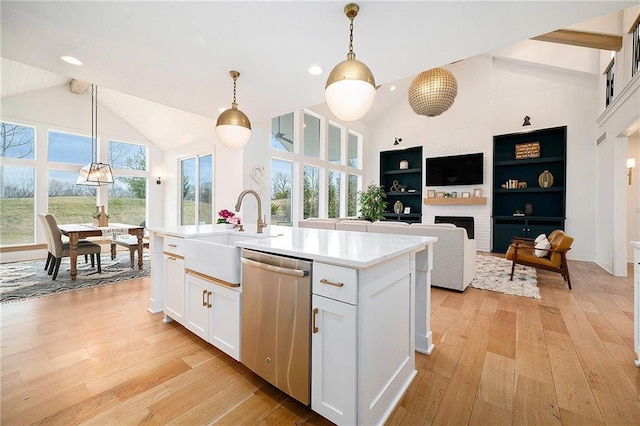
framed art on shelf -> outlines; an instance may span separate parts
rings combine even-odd
[[[411,207],[405,207],[404,210],[404,214],[410,214],[411,212]]]
[[[470,194],[471,196],[470,192],[462,192],[461,195],[462,198],[470,198]]]
[[[436,191],[434,190],[428,190],[427,195],[428,193],[428,198],[435,198],[436,194]]]
[[[473,197],[482,197],[482,189],[480,188],[475,188],[473,192]]]

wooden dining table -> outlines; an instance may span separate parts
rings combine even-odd
[[[76,280],[77,274],[77,266],[78,240],[90,237],[106,237],[110,238],[114,235],[124,233],[131,235],[137,236],[138,246],[138,266],[140,270],[143,269],[143,260],[142,256],[143,250],[143,246],[144,226],[136,225],[131,225],[119,223],[112,223],[105,227],[99,227],[88,224],[62,224],[58,226],[61,233],[69,238],[69,249],[71,269],[70,273],[72,281]]]

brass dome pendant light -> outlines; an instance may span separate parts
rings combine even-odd
[[[376,90],[374,77],[370,69],[363,63],[355,59],[355,54],[353,50],[353,21],[359,10],[359,6],[353,2],[345,6],[344,11],[350,22],[350,35],[349,50],[346,60],[336,65],[328,77],[325,88],[325,100],[331,112],[339,119],[345,121],[355,121],[366,115],[371,108],[375,100]]]
[[[422,72],[412,81],[408,93],[408,99],[410,105],[416,114],[432,117],[440,115],[451,107],[457,94],[457,82],[452,73],[445,69],[441,68],[435,68],[430,70]]]
[[[76,181],[76,185],[93,186],[101,186],[114,183],[114,181],[110,165],[96,161],[96,155],[98,131],[98,89],[96,84],[91,84],[91,95],[92,99],[91,112],[92,117],[91,121],[92,127],[91,132],[92,156],[91,163],[85,166],[80,169]]]
[[[222,112],[218,118],[215,130],[217,136],[222,144],[230,148],[240,148],[247,144],[251,135],[251,125],[247,116],[241,111],[237,109],[236,96],[236,81],[241,74],[237,71],[232,70],[229,73],[233,80],[233,98],[232,107]]]

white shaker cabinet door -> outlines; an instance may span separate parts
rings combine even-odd
[[[184,260],[179,256],[175,256],[168,254],[164,254],[164,270],[163,285],[164,293],[163,297],[164,301],[164,311],[165,315],[178,322],[184,325],[185,299],[185,277]]]
[[[311,406],[314,411],[337,424],[357,424],[357,307],[346,303],[340,302],[322,296],[312,295],[312,377]]]
[[[185,327],[192,332],[201,338],[208,341],[210,318],[210,311],[209,307],[212,296],[209,290],[209,285],[207,281],[190,274],[186,274],[186,287],[187,295],[186,318]]]
[[[210,284],[210,289],[213,293],[211,297],[212,301],[211,316],[211,326],[208,341],[219,349],[235,359],[239,361],[240,357],[240,292],[214,284]]]

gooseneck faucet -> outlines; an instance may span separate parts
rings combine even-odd
[[[263,233],[262,229],[267,227],[266,218],[266,214],[263,221],[262,217],[262,213],[261,200],[258,193],[255,191],[250,189],[246,189],[241,192],[238,197],[237,202],[235,206],[235,211],[239,213],[241,205],[243,199],[245,195],[250,194],[254,195],[257,201],[258,214],[257,225],[257,233]]]

